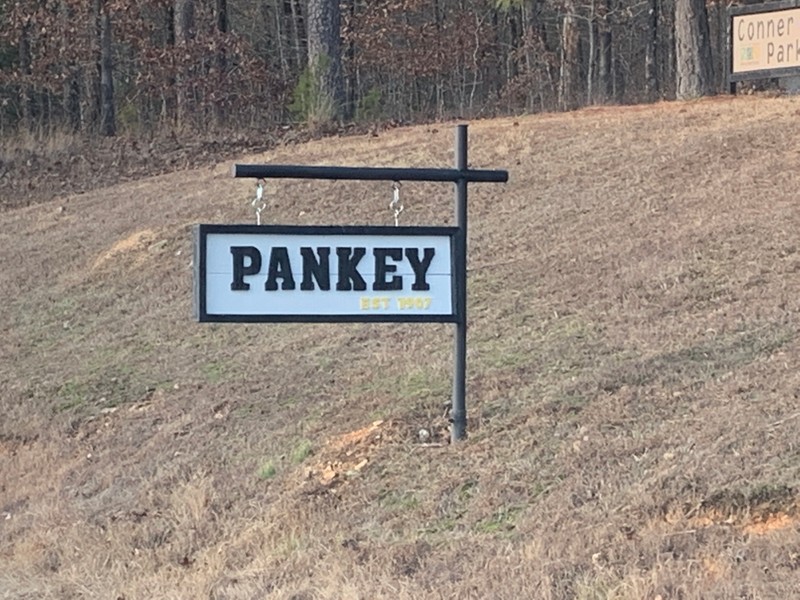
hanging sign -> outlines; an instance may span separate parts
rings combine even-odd
[[[194,232],[195,318],[202,322],[257,322],[316,321],[357,322],[365,321],[402,322],[456,322],[455,243],[457,228],[437,227],[388,227],[197,225]]]
[[[399,181],[453,182],[455,191],[455,227],[380,227],[221,225],[197,225],[194,230],[194,317],[201,322],[347,321],[354,322],[451,322],[455,324],[451,440],[456,441],[466,437],[467,247],[467,187],[470,182],[507,182],[508,171],[469,169],[467,157],[467,124],[456,126],[455,169],[286,165],[233,165],[232,176],[261,179],[286,178],[395,182],[391,207],[396,222],[403,209],[399,196]],[[258,220],[263,206],[263,185],[260,181],[254,206]]]

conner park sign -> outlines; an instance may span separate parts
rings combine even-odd
[[[759,78],[797,75],[800,70],[800,9],[794,1],[777,3],[759,4],[731,8],[729,12],[729,41],[730,49],[728,78],[730,82]]]

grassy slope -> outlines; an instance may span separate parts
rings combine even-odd
[[[511,182],[471,188],[469,386],[470,440],[459,447],[421,445],[415,432],[426,426],[439,441],[450,387],[451,329],[442,325],[198,325],[190,320],[190,226],[197,222],[250,222],[251,182],[228,179],[227,167],[181,172],[0,214],[0,411],[0,598],[481,598],[786,598],[800,595],[800,524],[798,520],[800,395],[800,311],[799,100],[742,98],[477,122],[470,127],[472,166],[510,169]],[[398,129],[375,138],[327,140],[244,159],[249,162],[450,166],[452,127]],[[285,181],[269,184],[269,222],[389,224],[388,185]],[[405,184],[404,224],[448,224],[453,217],[450,186]]]

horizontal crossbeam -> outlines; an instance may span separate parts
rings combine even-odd
[[[352,167],[288,165],[262,165],[234,164],[232,170],[232,175],[236,178],[286,178],[309,179],[344,180],[457,182],[459,181],[504,183],[508,181],[508,172],[504,170],[492,170],[416,168]]]

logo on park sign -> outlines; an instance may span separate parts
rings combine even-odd
[[[436,227],[386,227],[199,225],[195,228],[195,316],[199,321],[246,322],[301,321],[426,321],[453,322],[457,320],[454,268],[456,228]]]

